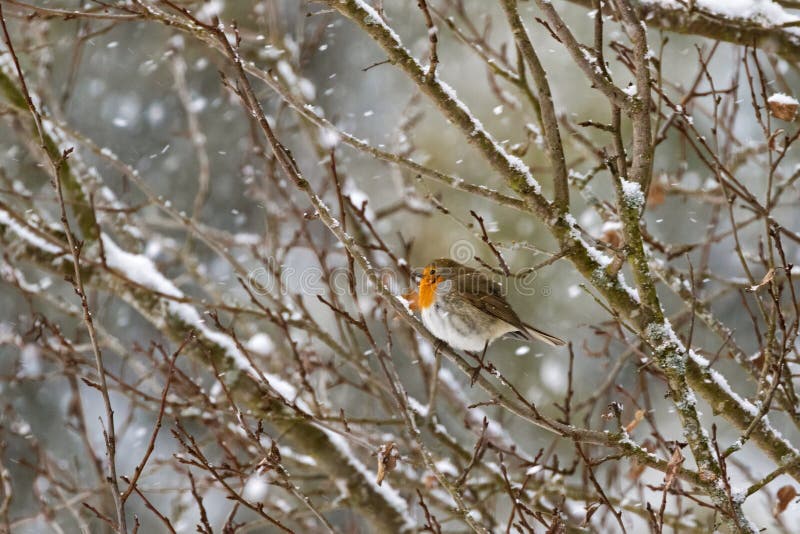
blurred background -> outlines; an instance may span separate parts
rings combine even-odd
[[[331,289],[320,277],[320,251],[328,268],[346,273],[347,259],[335,237],[316,219],[309,201],[283,176],[237,96],[221,82],[220,70],[231,77],[228,60],[195,37],[153,20],[63,19],[10,2],[3,10],[31,90],[49,117],[135,170],[151,192],[149,196],[122,169],[85,144],[67,140],[98,187],[95,203],[128,209],[112,229],[113,211],[104,213],[100,226],[130,253],[147,258],[202,310],[249,305],[249,298],[232,263],[169,214],[184,214],[225,247],[224,252],[292,309],[350,347],[337,316],[316,295],[330,296]],[[13,532],[74,532],[108,527],[76,504],[102,494],[86,446],[104,463],[103,406],[99,393],[80,377],[91,375],[91,352],[72,286],[14,253],[13,236],[7,231],[0,289],[0,355],[3,461],[14,487],[8,516]],[[469,182],[514,195],[465,138],[385,55],[363,30],[319,4],[279,0],[228,2],[182,2],[199,20],[237,21],[243,56],[267,73],[292,96],[357,139]],[[253,78],[254,88],[275,131],[317,193],[338,214],[328,152],[333,149],[342,191],[372,224],[399,262],[380,251],[373,253],[393,291],[401,294],[413,285],[402,266],[421,267],[435,257],[449,257],[499,267],[470,211],[475,210],[514,274],[551,258],[559,246],[535,217],[443,185],[355,149],[299,116],[268,86]],[[573,369],[567,349],[503,340],[490,347],[487,358],[539,409],[557,418],[573,372],[574,406],[590,400],[574,422],[595,429],[614,428],[602,415],[611,401],[622,404],[625,423],[632,418],[644,387],[658,432],[668,440],[684,439],[662,381],[641,368],[642,348],[621,329],[572,265],[560,259],[508,284],[510,301],[524,320],[573,343]],[[654,181],[643,222],[654,241],[670,246],[653,254],[681,274],[702,265],[695,290],[748,356],[758,359],[762,344],[745,305],[756,307],[735,248],[726,203],[708,165],[677,130],[668,129],[654,156]],[[649,45],[660,66],[662,91],[677,103],[694,82],[712,48],[714,52],[696,90],[708,92],[712,78],[730,110],[724,125],[714,124],[712,96],[694,97],[684,111],[697,130],[754,196],[766,201],[765,175],[776,159],[754,114],[740,46],[649,29]],[[467,36],[473,28],[515,68],[516,54],[503,12],[493,1],[435,2],[440,78],[449,84],[500,145],[524,159],[550,199],[553,184],[535,114],[521,92],[500,77],[444,22],[447,17]],[[172,352],[176,342],[116,295],[92,289],[89,302],[102,334],[107,369],[143,395],[115,383],[110,392],[117,423],[117,471],[130,477],[149,442],[164,378],[146,373],[153,360],[142,355],[153,340]],[[570,172],[576,184],[588,176],[590,197],[613,203],[613,186],[589,147],[612,146],[608,133],[578,123],[609,123],[609,105],[541,23],[534,2],[520,2],[520,11],[549,78],[557,111],[578,134],[562,129]],[[329,347],[303,328],[283,330],[266,319],[224,314],[261,368],[302,389],[295,352],[318,365],[308,378],[333,415],[344,409],[352,420],[396,416],[357,387],[333,379],[327,369],[343,365]],[[235,416],[195,414],[177,391],[139,485],[179,532],[194,531],[201,517],[176,454],[184,453],[169,429],[179,417],[213,458],[234,454],[221,444],[237,445]],[[21,118],[5,105],[0,140],[0,199],[46,226],[60,221],[50,176]],[[751,398],[757,390],[716,334],[687,317],[684,302],[662,283],[658,290],[676,331],[710,359],[741,397]],[[397,329],[390,357],[409,396],[427,400],[429,386],[419,369],[433,360],[433,347],[413,335],[389,312],[390,329]],[[632,475],[630,461],[602,466],[609,493],[637,508],[660,503],[663,474],[649,469]],[[518,447],[532,458],[542,448],[568,466],[576,459],[574,446],[493,406],[485,407]],[[383,13],[412,55],[425,64],[430,45],[425,20],[415,2],[383,0]],[[799,517],[796,505],[773,517],[776,489],[792,481],[784,475],[744,504],[751,520],[768,531],[789,531]],[[776,466],[749,442],[728,466],[732,487],[746,487]],[[620,234],[575,186],[570,211],[591,237],[611,243]],[[289,492],[255,475],[232,483],[279,514],[299,507]],[[286,449],[287,466],[316,501],[338,493],[334,484],[303,464],[305,452]],[[199,477],[209,523],[220,530],[233,504],[219,485]],[[772,92],[789,92],[798,82],[796,65],[759,53]],[[452,438],[471,451],[478,434],[462,413],[446,404],[436,414]],[[365,277],[359,276],[359,304],[381,345],[387,341],[380,301]],[[592,43],[594,16],[583,6],[561,1],[556,7],[582,42]],[[737,236],[758,280],[766,273],[757,262],[765,239],[764,223],[744,225]],[[715,521],[689,499],[670,500],[670,512],[686,515],[685,531],[706,531]],[[581,526],[586,503],[567,499],[563,507],[575,528],[615,533],[619,527],[611,517]],[[798,229],[797,190],[790,184],[771,216],[791,231]],[[741,435],[700,399],[704,422],[725,448]],[[214,372],[196,361],[180,358],[177,365],[207,394],[218,387]],[[334,504],[326,515],[338,531],[370,532],[357,514]],[[42,319],[53,322],[89,364],[60,356]],[[365,426],[356,432],[374,448],[403,430],[403,426]],[[634,79],[611,45],[605,54],[616,85],[626,88]],[[128,505],[148,533],[166,528],[135,496]],[[485,394],[445,360],[468,403],[485,401]],[[778,410],[769,417],[787,439],[798,444],[798,431]],[[789,180],[798,163],[794,150],[781,159],[776,183]],[[502,531],[511,505],[499,496],[489,502]],[[75,1],[31,1],[41,8],[94,10]],[[254,520],[244,531],[279,531],[243,509],[237,520]],[[645,531],[647,518],[626,511],[628,531]],[[386,478],[412,505],[418,499],[402,479]],[[628,42],[611,19],[606,24],[606,42]],[[358,457],[374,471],[374,451],[356,447]],[[786,261],[800,261],[796,242],[785,241]],[[631,436],[643,442],[653,430],[643,423]],[[366,366],[383,379],[363,340]],[[425,466],[410,460],[404,468],[421,477]],[[720,236],[711,247],[680,247],[709,241],[709,235]],[[1,49],[4,72],[12,75],[6,47]],[[19,273],[34,290],[27,295],[19,289]],[[463,531],[463,523],[444,522],[445,531]],[[430,446],[443,459],[450,455],[441,443]],[[744,221],[750,213],[736,205],[733,216]],[[355,310],[339,277],[340,296]],[[297,518],[310,532],[320,525]],[[789,136],[796,125],[780,123]],[[571,478],[581,485],[580,469]]]

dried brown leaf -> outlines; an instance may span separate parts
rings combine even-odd
[[[617,249],[621,247],[623,243],[623,238],[620,228],[611,227],[606,229],[602,237],[602,240],[609,244],[612,247]]]
[[[777,495],[778,499],[773,509],[773,515],[776,517],[786,510],[787,507],[798,494],[795,487],[791,485],[785,485],[778,490]]]
[[[793,121],[797,115],[798,107],[797,103],[774,101],[768,101],[767,105],[771,114],[778,119],[789,122]]]
[[[589,526],[592,517],[595,513],[600,507],[602,503],[600,502],[594,502],[587,504],[585,508],[586,512],[585,517],[583,521],[581,526],[585,527]]]
[[[770,268],[759,283],[755,285],[749,287],[744,290],[750,292],[755,292],[772,281],[775,275],[775,268]]]
[[[768,139],[768,146],[770,150],[777,150],[780,148],[777,142],[778,139],[783,137],[785,133],[784,129],[779,128],[771,133]]]
[[[645,411],[640,409],[635,412],[634,417],[625,427],[625,431],[629,433],[633,431],[641,422],[644,419]]]
[[[395,469],[399,458],[399,451],[395,442],[387,442],[381,446],[378,452],[378,465],[376,483],[380,486],[387,474]]]
[[[668,491],[676,477],[678,472],[685,459],[681,452],[680,447],[676,446],[668,463],[666,473],[665,475],[664,490]]]
[[[648,191],[647,206],[651,208],[663,204],[666,198],[666,188],[664,184],[661,180],[653,180]]]

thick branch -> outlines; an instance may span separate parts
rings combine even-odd
[[[502,5],[511,28],[518,48],[529,68],[538,91],[538,101],[540,106],[542,127],[554,176],[555,197],[554,202],[558,210],[563,213],[569,211],[569,199],[568,176],[562,141],[560,135],[558,121],[546,72],[541,64],[518,12],[516,0],[502,0]]]
[[[753,47],[774,53],[793,63],[800,61],[800,38],[788,30],[747,19],[723,16],[698,8],[695,4],[691,10],[678,6],[677,2],[671,4],[651,1],[643,2],[635,2],[641,15],[640,19],[650,27],[687,35],[694,35],[739,45]],[[567,1],[592,9],[592,0],[568,0]]]
[[[91,242],[97,239],[97,223],[87,195],[83,186],[73,171],[68,161],[64,160],[58,169],[58,179],[63,185],[65,194],[75,214],[84,241]],[[20,119],[31,129],[35,128],[26,103],[24,95],[19,86],[14,82],[13,78],[4,65],[0,65],[0,94],[10,104],[12,109],[17,112]],[[47,127],[49,120],[43,115],[42,120],[45,128],[42,133],[43,141],[42,147],[47,159],[60,160],[62,155],[62,149],[56,135]]]

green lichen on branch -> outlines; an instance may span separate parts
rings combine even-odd
[[[81,238],[87,245],[95,241],[99,238],[97,221],[89,200],[89,194],[71,167],[65,153],[66,148],[60,145],[53,131],[42,131],[43,144],[41,147],[50,161],[57,162],[57,174],[78,224],[81,232]],[[31,132],[35,132],[36,127],[22,91],[14,79],[0,68],[0,92],[12,110],[24,123],[26,128]],[[43,125],[51,124],[49,119],[43,116]]]

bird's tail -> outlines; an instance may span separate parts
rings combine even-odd
[[[525,330],[517,331],[510,334],[515,337],[531,341],[534,340],[538,340],[552,346],[562,346],[566,344],[566,341],[542,331],[524,322]]]

